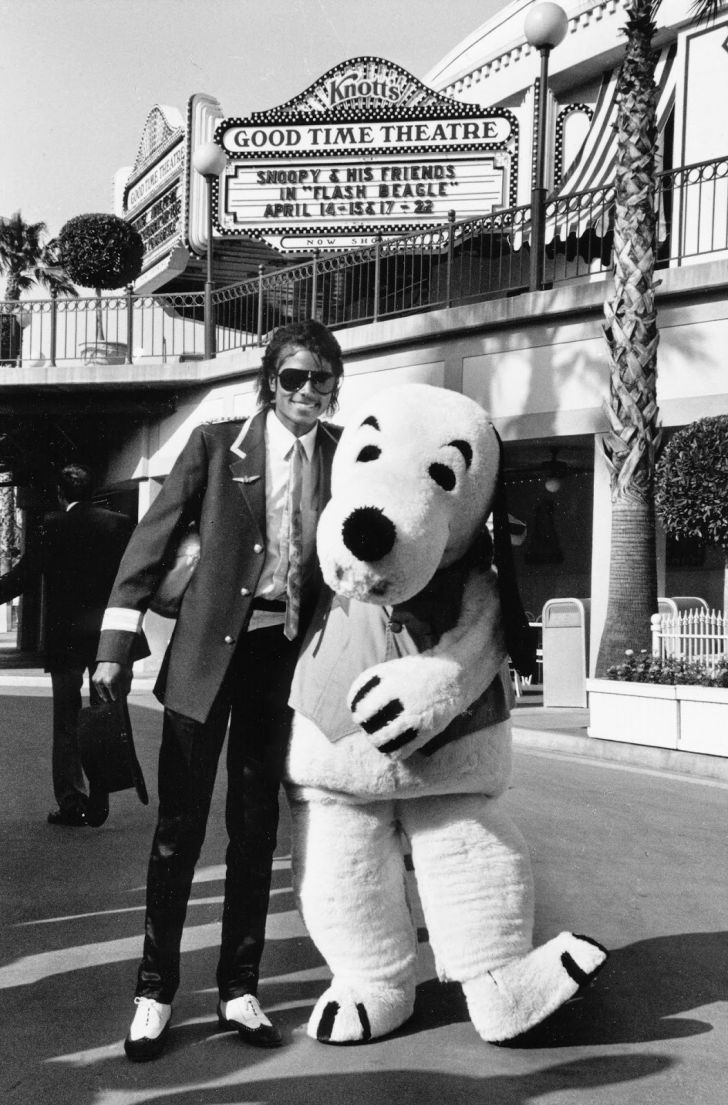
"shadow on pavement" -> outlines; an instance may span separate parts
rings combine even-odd
[[[262,1105],[379,1105],[383,1102],[395,1102],[399,1105],[421,1105],[425,1102],[454,1105],[529,1105],[561,1091],[579,1092],[633,1082],[663,1073],[672,1065],[670,1059],[648,1054],[632,1054],[580,1060],[553,1065],[520,1074],[473,1076],[424,1069],[305,1074],[281,1078],[251,1079],[249,1069],[240,1072],[240,1080],[230,1077],[205,1085],[204,1080],[186,1091],[173,1074],[171,1084],[136,1096],[131,1092],[128,1100],[154,1105]]]

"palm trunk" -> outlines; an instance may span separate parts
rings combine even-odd
[[[612,502],[612,530],[607,614],[595,672],[603,677],[609,667],[623,661],[625,649],[650,649],[650,618],[657,610],[657,574],[655,548],[654,495],[655,454],[660,438],[656,392],[657,320],[653,282],[655,258],[655,186],[656,92],[654,81],[656,57],[651,47],[655,27],[651,16],[652,0],[631,0],[628,4],[627,47],[618,82],[618,146],[615,182],[614,295],[605,306],[605,334],[611,355],[609,417],[611,430],[603,448],[610,471]]]
[[[22,353],[22,330],[16,313],[20,296],[20,292],[17,277],[12,273],[7,276],[5,298],[9,305],[8,312],[3,314],[0,320],[0,361],[4,364],[20,365]]]
[[[13,566],[18,552],[17,547],[18,539],[15,510],[15,494],[14,487],[6,481],[0,484],[0,575],[7,573]],[[3,477],[7,480],[7,474]]]
[[[648,503],[635,499],[622,498],[614,502],[612,509],[611,555],[607,617],[601,641],[596,674],[604,678],[608,667],[624,661],[626,649],[631,648],[637,653],[642,649],[651,650],[650,616],[657,612],[656,549],[654,512]]]

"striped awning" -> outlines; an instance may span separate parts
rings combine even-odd
[[[577,156],[568,168],[558,192],[548,200],[545,235],[546,244],[557,238],[564,241],[571,235],[580,236],[591,229],[601,236],[608,230],[608,210],[611,205],[617,150],[617,105],[616,96],[619,68],[604,75],[588,133]],[[656,66],[655,79],[658,93],[657,110],[658,135],[663,131],[674,105],[676,81],[674,61],[677,45],[673,44],[662,49]],[[658,172],[661,167],[661,146],[658,145]]]
[[[604,75],[587,135],[577,155],[566,171],[560,188],[549,196],[546,203],[544,242],[547,247],[558,240],[564,242],[573,235],[577,239],[590,232],[603,239],[610,228],[617,147],[617,108],[616,95],[619,67]],[[661,51],[656,67],[655,78],[658,90],[657,116],[658,134],[663,131],[675,101],[676,74],[674,64],[676,45],[672,44]],[[531,232],[528,220],[510,235],[512,250],[519,250]],[[658,172],[661,168],[661,152],[658,148]]]
[[[613,182],[617,143],[616,126],[617,113],[616,90],[619,69],[615,69],[604,76],[587,136],[576,158],[566,170],[558,194],[571,193],[594,189]],[[658,133],[663,130],[675,101],[675,71],[674,62],[677,45],[673,44],[662,49],[656,68],[655,81],[658,89],[657,120]]]

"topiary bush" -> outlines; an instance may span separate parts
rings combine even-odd
[[[61,264],[75,282],[85,287],[112,290],[133,282],[141,271],[144,249],[141,235],[127,222],[118,216],[100,213],[82,215],[72,218],[62,227],[58,239],[58,251]]]
[[[696,538],[704,544],[718,546],[723,552],[726,564],[724,587],[724,610],[728,609],[728,414],[700,419],[677,431],[666,445],[656,466],[655,503],[657,513],[667,533],[677,538]]]

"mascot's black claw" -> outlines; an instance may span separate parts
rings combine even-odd
[[[353,712],[364,697],[381,682],[379,676],[373,676],[370,680],[365,683],[354,696],[350,704],[350,710]]]
[[[378,731],[401,715],[404,709],[403,705],[400,700],[395,699],[374,714],[371,718],[360,721],[361,728],[370,735]]]
[[[363,1033],[363,1042],[368,1042],[371,1038],[371,1030],[368,1015],[365,1007],[363,1003],[357,1003],[356,1007]]]
[[[335,1001],[329,1001],[324,1009],[316,1031],[316,1038],[323,1043],[368,1043],[372,1036],[369,1019],[365,1005],[359,1002],[356,1003],[356,1010],[361,1028],[361,1036],[358,1040],[333,1041],[331,1037],[340,1008],[340,1004]]]
[[[328,1002],[322,1014],[316,1033],[317,1039],[323,1042],[329,1042],[331,1033],[339,1008],[338,1002],[332,1002]]]
[[[411,728],[406,730],[388,742],[380,746],[380,751],[386,754],[390,754],[400,749],[418,737],[418,729]]]

